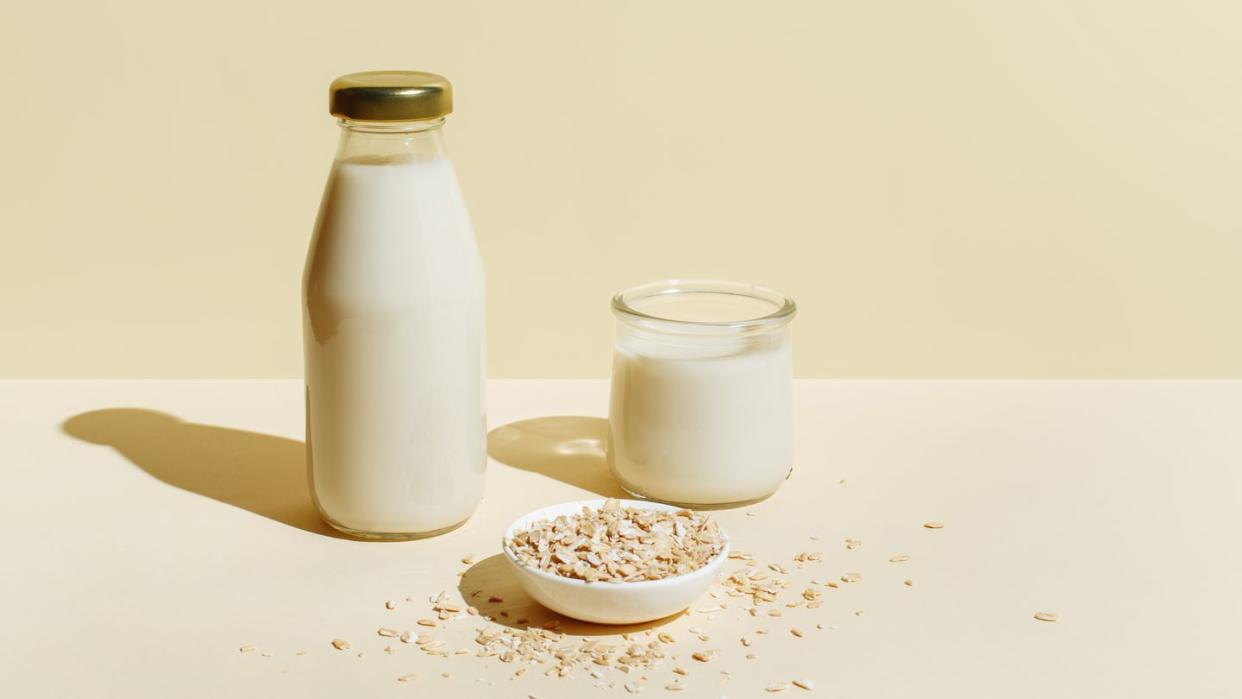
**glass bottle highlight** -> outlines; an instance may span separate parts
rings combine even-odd
[[[637,496],[688,506],[721,506],[746,503],[768,497],[787,478],[792,466],[792,392],[790,323],[796,311],[794,302],[775,291],[747,284],[707,281],[668,281],[639,286],[616,295],[612,302],[616,324],[607,452],[609,467],[624,489]]]
[[[486,457],[483,350],[484,275],[470,220],[440,132],[446,115],[451,112],[451,87],[446,79],[429,73],[390,71],[350,74],[331,83],[330,106],[343,131],[323,197],[304,272],[303,290],[308,469],[312,497],[323,518],[335,528],[359,537],[399,539],[434,535],[463,523],[473,512],[482,497]]]

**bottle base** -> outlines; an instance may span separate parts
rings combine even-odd
[[[387,542],[408,541],[428,538],[438,536],[450,532],[459,528],[469,521],[469,516],[462,520],[449,526],[425,532],[376,532],[356,530],[337,522],[320,511],[321,518],[334,529],[353,538],[369,541],[383,541]]]

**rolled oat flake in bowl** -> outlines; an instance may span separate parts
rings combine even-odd
[[[598,623],[634,623],[656,619],[682,611],[706,591],[719,574],[728,553],[728,538],[715,520],[706,515],[678,507],[656,503],[612,499],[561,504],[530,513],[512,524],[503,539],[504,551],[527,592],[541,604],[568,616]]]

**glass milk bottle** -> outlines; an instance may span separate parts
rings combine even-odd
[[[649,284],[621,292],[611,301],[616,322],[607,451],[609,467],[624,489],[637,496],[688,506],[731,506],[756,501],[774,493],[791,471],[793,455],[791,348],[790,322],[795,314],[795,302],[774,291],[748,284],[710,281],[668,281]]]
[[[329,111],[339,119],[341,139],[323,197],[305,267],[303,289],[308,468],[312,496],[323,518],[338,530],[363,538],[402,539],[429,536],[457,527],[471,515],[482,497],[486,459],[484,399],[484,282],[480,256],[452,164],[445,153],[441,129],[452,108],[450,83],[442,77],[422,72],[386,71],[348,74],[331,83]]]

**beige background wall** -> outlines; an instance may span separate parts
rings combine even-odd
[[[326,84],[344,71],[394,67],[440,71],[455,81],[458,109],[446,132],[472,209],[489,276],[490,363],[494,376],[604,376],[609,363],[609,294],[626,285],[673,275],[753,280],[787,291],[799,301],[797,371],[802,376],[1242,376],[1242,11],[1235,2],[1131,0],[832,2],[333,2],[321,1],[120,2],[4,3],[0,8],[0,179],[0,376],[298,376],[301,370],[298,284],[302,258],[338,130],[325,110]]]

